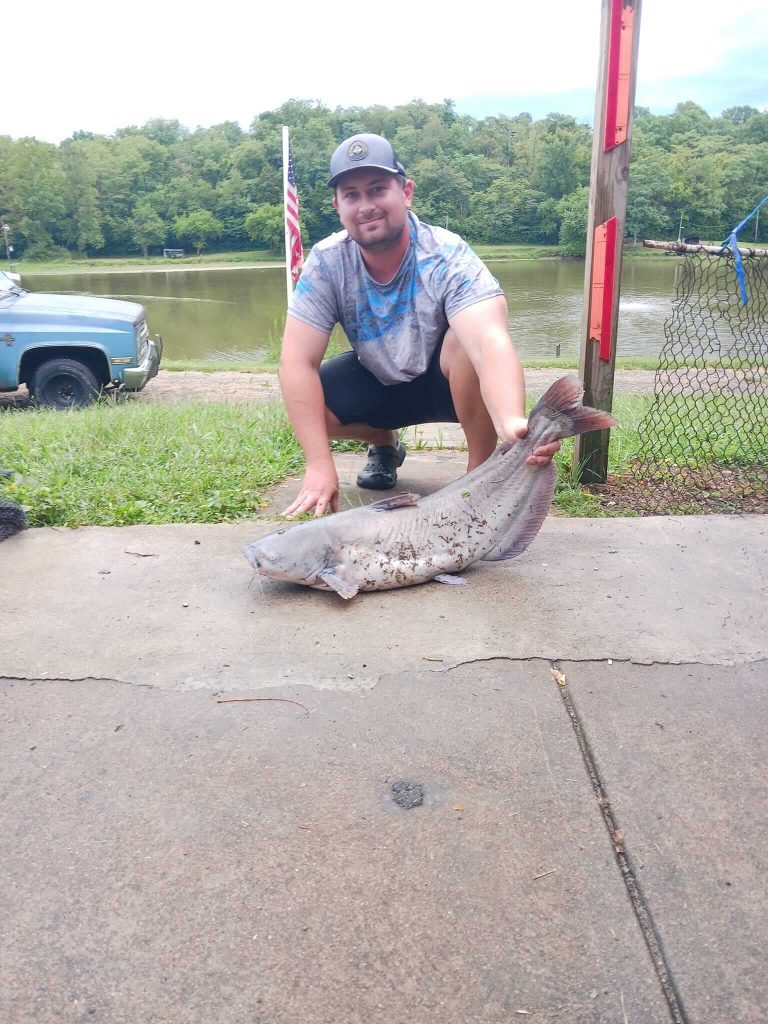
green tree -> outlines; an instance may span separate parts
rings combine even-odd
[[[456,231],[461,229],[469,208],[471,187],[469,181],[439,147],[435,159],[422,159],[415,164],[412,172],[418,184],[418,191],[415,196],[415,204],[420,216],[426,221],[447,226]]]
[[[629,177],[626,222],[626,233],[642,239],[663,239],[677,235],[679,220],[675,222],[670,202],[671,184],[674,171],[670,155],[666,151],[646,146],[644,151],[632,162]]]
[[[130,224],[131,235],[135,243],[142,251],[145,258],[149,255],[149,246],[162,246],[166,240],[167,230],[165,224],[147,199],[143,199],[136,203]]]
[[[245,220],[245,229],[252,241],[265,246],[275,253],[283,253],[285,248],[283,209],[282,204],[261,204],[248,214]]]
[[[30,138],[23,138],[13,148],[9,172],[15,184],[13,195],[15,207],[8,210],[9,217],[17,226],[17,248],[29,259],[47,259],[59,255],[66,242],[67,232],[67,180],[61,164],[60,155],[55,146]]]
[[[89,157],[93,144],[93,140],[83,138],[62,149],[63,166],[68,178],[69,186],[69,216],[66,234],[68,243],[74,245],[78,255],[83,256],[88,249],[97,250],[103,248],[105,240],[102,228],[103,214],[97,184],[97,173],[95,165]]]
[[[729,108],[722,112],[721,116],[724,120],[729,122],[734,125],[743,125],[754,115],[760,112],[754,107],[744,105]]]
[[[234,245],[241,245],[247,241],[247,235],[244,228],[244,218],[253,205],[249,185],[237,171],[233,171],[216,187],[216,203],[214,211],[215,215],[222,223],[224,241]]]
[[[222,233],[222,223],[207,210],[195,210],[185,215],[177,217],[174,223],[174,233],[177,239],[191,241],[195,247],[198,255],[202,252],[208,242],[220,237]]]
[[[579,188],[569,195],[562,198],[559,205],[561,220],[560,236],[559,241],[562,255],[583,257],[586,253],[586,242],[588,215],[589,187],[584,186]]]
[[[531,176],[532,184],[540,191],[556,199],[573,192],[578,186],[586,184],[589,180],[591,154],[589,132],[585,126],[577,126],[574,121],[573,126],[550,129],[542,140],[534,174]],[[548,121],[555,116],[549,114]]]
[[[155,118],[146,122],[140,131],[143,136],[163,146],[169,147],[189,137],[189,130],[176,119],[169,119]]]
[[[473,205],[473,210],[471,234],[474,241],[484,241],[494,243],[518,243],[534,241],[537,237],[538,215],[538,206],[545,197],[531,188],[529,182],[511,170],[505,170],[486,191],[477,196]]]

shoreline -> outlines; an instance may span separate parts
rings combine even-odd
[[[179,264],[175,260],[172,265],[145,264],[120,267],[87,267],[27,269],[11,271],[22,276],[22,284],[25,277],[50,276],[71,276],[101,274],[115,274],[174,273],[194,271],[249,270],[274,269],[285,270],[285,263],[271,262],[191,264]]]

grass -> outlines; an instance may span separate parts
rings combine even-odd
[[[203,253],[198,256],[193,253],[181,258],[169,259],[159,255],[146,258],[142,256],[128,257],[96,257],[80,259],[75,258],[36,262],[25,260],[13,262],[13,271],[24,275],[93,273],[106,270],[111,271],[122,270],[145,271],[159,270],[166,271],[175,267],[224,267],[240,264],[263,263],[273,263],[277,266],[284,265],[284,257],[276,256],[268,250],[254,250],[245,252]]]
[[[111,526],[172,523],[214,523],[253,518],[267,503],[267,490],[287,476],[302,472],[302,454],[280,406],[237,403],[131,404],[104,400],[86,409],[63,413],[34,409],[0,411],[0,468],[13,470],[12,479],[0,482],[0,497],[26,507],[31,526]],[[617,395],[613,411],[620,425],[612,430],[609,454],[609,474],[626,473],[639,444],[639,428],[653,400],[648,396]],[[573,439],[566,439],[556,458],[559,476],[553,507],[561,515],[602,517],[628,514],[607,505],[581,487],[572,470]],[[671,460],[678,461],[680,452],[691,452],[691,410],[682,397],[664,409],[663,429],[655,431]],[[744,453],[741,421],[717,409],[717,453],[722,461],[736,466]],[[334,450],[347,451],[361,447],[353,442],[336,442]],[[767,454],[764,447],[753,455],[762,463]],[[762,408],[756,400],[749,414]]]
[[[175,267],[225,267],[239,264],[264,263],[284,266],[284,257],[275,255],[270,250],[252,250],[240,252],[205,252],[198,256],[193,253],[178,259],[168,259],[161,256],[105,257],[69,258],[37,262],[26,260],[15,261],[12,266],[14,272],[30,275],[91,273],[102,271],[130,270],[135,271],[166,271]],[[478,244],[472,247],[480,258],[487,261],[512,260],[528,260],[560,258],[559,245],[496,244]],[[641,244],[634,246],[630,243],[625,245],[623,252],[625,257],[636,258],[662,258],[665,254],[658,250],[644,249]]]
[[[559,514],[578,517],[605,517],[627,514],[614,511],[600,502],[598,497],[590,493],[581,486],[573,467],[574,438],[567,438],[562,443],[561,449],[554,458],[558,468],[558,480],[552,509]],[[614,399],[613,414],[620,424],[611,431],[608,465],[609,473],[620,473],[626,471],[638,445],[638,429],[650,406],[652,399],[648,396],[618,396]]]
[[[215,360],[189,359],[171,360],[164,358],[162,364],[162,370],[177,372],[193,371],[204,372],[276,373],[278,368],[277,363],[219,359]],[[578,358],[557,358],[546,358],[524,359],[526,369],[559,369],[575,371],[578,369]],[[642,370],[655,371],[658,367],[658,358],[629,357],[616,359],[616,371],[629,370]],[[328,355],[336,354],[335,350]]]
[[[185,359],[169,360],[164,357],[161,366],[161,370],[175,372],[185,372],[190,371],[207,373],[224,372],[257,373],[277,373],[279,365],[275,362],[253,362],[245,360],[209,359]]]
[[[495,245],[478,243],[471,246],[473,250],[483,261],[506,260],[526,260],[560,258],[559,246],[555,245],[523,244],[499,244]]]
[[[280,408],[269,405],[199,403],[179,406],[119,405],[105,401],[81,410],[64,413],[34,409],[1,413],[0,467],[14,470],[12,481],[0,484],[0,496],[25,506],[32,526],[65,526],[181,523],[213,523],[253,517],[263,505],[265,489],[302,468],[302,454]]]
[[[252,518],[264,507],[267,488],[302,470],[303,456],[280,407],[248,404],[190,403],[175,405],[117,404],[107,399],[83,410],[64,413],[34,409],[1,412],[0,467],[13,470],[12,480],[0,483],[0,496],[26,507],[31,526],[111,526],[172,523],[213,523]],[[606,515],[604,510],[572,480],[570,465],[572,442],[566,441],[557,458],[561,475],[554,507],[568,515]],[[612,469],[618,467],[631,450],[647,399],[624,398],[616,404],[621,425],[614,433],[611,454]],[[338,443],[337,450],[355,449],[355,443]]]

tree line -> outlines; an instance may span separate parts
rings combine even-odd
[[[527,113],[479,118],[460,115],[451,99],[437,105],[416,101],[396,107],[328,108],[315,102],[292,100],[255,118],[247,132],[233,121],[191,131],[176,120],[156,119],[103,136],[80,130],[57,146],[31,138],[0,137],[0,218],[18,259],[43,260],[65,256],[153,254],[165,247],[214,247],[219,251],[267,248],[278,254],[283,250],[281,126],[289,125],[299,193],[303,237],[308,244],[340,228],[326,183],[330,153],[343,139],[357,132],[375,132],[390,138],[415,185],[414,210],[423,220],[455,230],[473,243],[559,244],[563,255],[584,254],[592,142],[592,128],[567,115],[552,113],[536,121]],[[670,115],[654,115],[645,107],[635,109],[626,232],[638,238],[676,239],[679,233],[721,241],[768,192],[768,112],[745,106],[733,107],[714,118],[693,102],[683,102]],[[757,240],[768,237],[763,224]],[[746,240],[755,241],[752,225]]]

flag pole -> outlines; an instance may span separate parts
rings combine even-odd
[[[288,175],[289,153],[289,130],[288,126],[282,126],[282,153],[283,187],[284,225],[285,255],[286,284],[287,292],[287,302],[290,303],[293,289],[293,284],[291,272],[291,251],[288,220]]]

